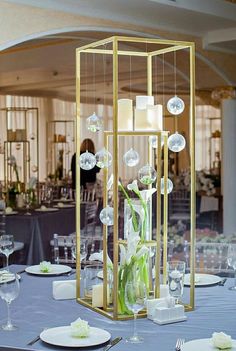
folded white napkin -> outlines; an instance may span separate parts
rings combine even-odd
[[[53,281],[52,285],[53,293],[53,298],[57,300],[74,299],[76,298],[76,280],[67,280],[65,281]]]

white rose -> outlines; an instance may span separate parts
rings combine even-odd
[[[44,273],[47,273],[51,271],[52,270],[51,266],[51,262],[43,261],[41,261],[39,267],[40,265],[40,271]]]
[[[89,336],[90,328],[88,322],[79,318],[77,320],[71,323],[71,335],[75,337],[81,338],[85,338]]]
[[[231,336],[228,335],[222,332],[218,333],[216,333],[216,332],[212,334],[212,340],[213,346],[218,348],[222,350],[223,349],[228,349],[232,347],[232,341]]]
[[[64,204],[62,202],[58,202],[57,206],[58,204],[58,208],[59,206],[60,208],[64,207]]]
[[[47,210],[46,206],[43,205],[39,208],[43,211],[46,211]]]
[[[6,213],[8,214],[12,212],[14,210],[10,207],[6,207],[5,212]]]

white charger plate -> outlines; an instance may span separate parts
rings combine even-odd
[[[181,351],[220,351],[220,349],[213,346],[211,339],[196,339],[198,340],[194,340],[184,343],[184,344],[181,349]],[[226,350],[232,351],[236,351],[236,340],[232,340],[232,348]]]
[[[61,327],[57,327],[48,329],[43,331],[40,335],[40,339],[45,342],[52,345],[56,346],[65,347],[88,347],[102,344],[110,340],[111,335],[108,331],[98,328],[90,327],[90,335],[86,338],[77,338],[71,336],[71,326],[63,326]]]
[[[43,209],[41,208],[35,209],[35,211],[40,212],[51,212],[58,211],[58,208],[53,208],[55,207],[51,208],[47,208]]]
[[[216,275],[200,273],[196,273],[195,276],[195,286],[198,287],[214,285],[219,283],[222,279],[223,278]],[[190,274],[185,274],[184,281],[184,285],[189,286],[190,286]]]
[[[68,199],[62,198],[60,199],[54,199],[53,202],[72,202],[75,200],[71,199]]]
[[[30,266],[25,269],[26,272],[30,274],[44,276],[50,276],[59,275],[67,273],[68,273],[73,269],[70,267],[65,265],[51,264],[51,268],[50,272],[42,272],[40,269],[40,265],[36,265]]]
[[[11,215],[18,214],[18,211],[13,211],[6,213],[5,211],[5,215]]]

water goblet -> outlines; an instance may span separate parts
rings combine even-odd
[[[80,262],[82,262],[87,256],[87,247],[86,242],[87,241],[83,242],[84,241],[80,242]],[[76,242],[73,242],[71,248],[71,253],[73,258],[76,259]]]
[[[171,261],[167,263],[168,282],[169,288],[169,292],[171,296],[175,298],[176,303],[178,303],[183,294],[184,281],[185,267],[185,262],[181,261]]]
[[[4,300],[6,301],[8,314],[7,312],[7,323],[4,325],[2,325],[2,329],[6,331],[12,331],[17,329],[17,327],[13,325],[11,320],[10,313],[10,306],[11,302],[17,298],[20,290],[19,281],[17,274],[12,273],[8,273],[7,278],[3,280],[5,281],[0,282],[0,297]]]
[[[0,238],[0,252],[6,256],[6,269],[9,270],[8,266],[9,264],[9,255],[13,253],[14,249],[14,239],[13,235],[1,235]]]
[[[133,280],[126,283],[125,288],[125,303],[128,308],[128,309],[132,311],[134,315],[134,324],[133,335],[126,340],[127,342],[134,343],[141,343],[144,339],[138,335],[137,330],[136,324],[137,316],[138,312],[142,310],[144,308],[147,295],[146,288],[145,284],[141,281],[137,281]]]
[[[234,273],[235,281],[233,286],[228,288],[230,289],[228,290],[232,290],[236,291],[236,244],[230,244],[228,248],[227,258],[227,262],[229,266],[230,266],[234,269]]]

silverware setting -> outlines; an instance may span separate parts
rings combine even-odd
[[[107,351],[112,347],[116,345],[116,344],[122,340],[122,337],[118,337],[113,340],[109,342],[109,344],[104,347],[103,351]]]
[[[220,286],[224,286],[226,281],[227,281],[227,278],[225,278],[221,280],[218,284]]]
[[[24,273],[25,273],[25,269],[22,270],[17,272],[16,274],[19,274],[17,275]]]
[[[40,336],[38,334],[38,336],[34,338],[34,339],[27,343],[28,346],[31,346],[35,343],[40,340]]]
[[[185,341],[185,339],[179,339],[181,338],[177,339],[176,345],[175,348],[176,351],[181,351],[181,349]]]

